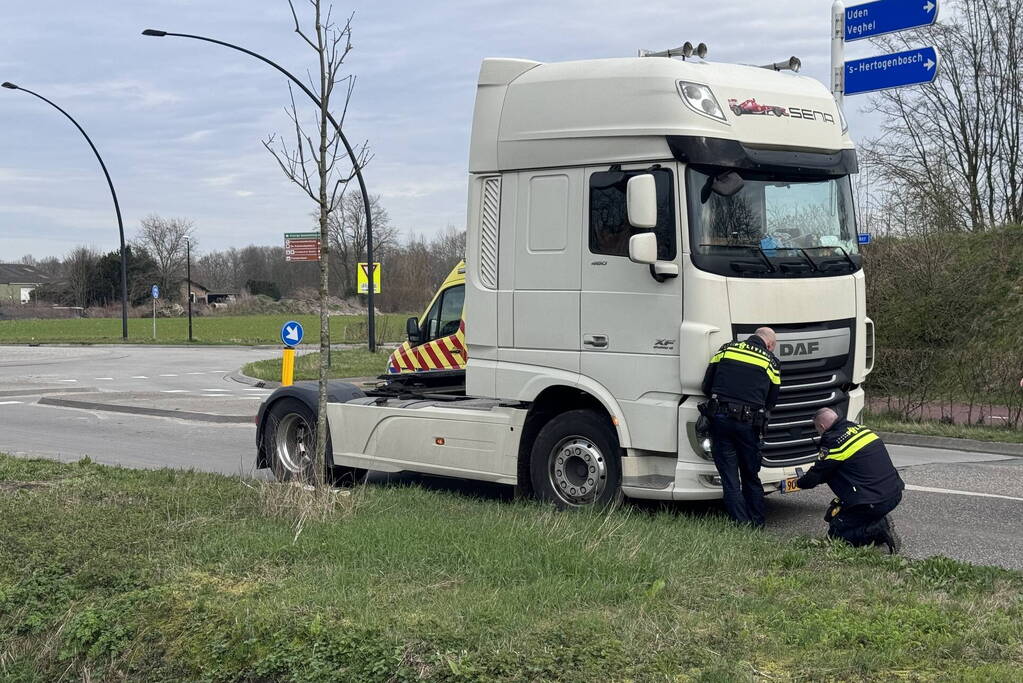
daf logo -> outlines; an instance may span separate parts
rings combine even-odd
[[[779,342],[780,356],[783,357],[808,356],[817,353],[820,349],[820,341],[809,341],[807,342]]]

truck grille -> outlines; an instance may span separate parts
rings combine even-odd
[[[848,399],[843,387],[847,382],[841,369],[828,370],[794,371],[787,370],[782,364],[782,383],[777,404],[771,415],[762,450],[763,465],[771,467],[788,466],[810,462],[816,458],[818,451],[815,439],[817,435],[813,425],[813,416],[821,407],[832,407],[842,415]]]

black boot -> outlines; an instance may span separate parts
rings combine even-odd
[[[873,525],[876,529],[876,537],[879,543],[887,547],[889,554],[894,555],[900,553],[902,546],[902,542],[901,538],[895,530],[894,525],[889,517],[886,516]]]

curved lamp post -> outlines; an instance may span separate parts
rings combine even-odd
[[[127,341],[128,335],[127,309],[128,305],[127,290],[127,263],[123,223],[118,200],[112,181],[104,162],[97,149],[88,135],[75,119],[66,111],[50,100],[37,93],[8,82],[3,82],[1,87],[12,90],[20,90],[34,96],[50,105],[56,109],[72,122],[85,138],[100,164],[111,192],[118,223],[120,243],[121,277],[122,327],[122,337]]]
[[[175,33],[153,29],[145,29],[141,35],[153,37],[164,37],[168,36],[188,38],[216,44],[244,53],[269,65],[284,75],[299,87],[317,107],[321,107],[320,99],[299,79],[281,66],[266,57],[242,47],[222,41],[197,35]],[[357,161],[354,151],[343,132],[339,123],[328,110],[327,115],[330,123],[334,126],[343,145],[352,162],[359,184],[364,206],[367,232],[367,260],[371,269],[373,268],[373,256],[372,223],[370,202],[361,168]],[[374,292],[373,279],[370,276],[368,291],[368,327],[369,351],[376,352],[375,331]]]

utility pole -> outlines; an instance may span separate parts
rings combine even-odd
[[[193,342],[192,309],[192,294],[190,268],[190,238],[186,236],[186,288],[188,303],[188,341]]]
[[[843,106],[844,83],[845,6],[844,2],[840,0],[835,0],[832,6],[831,15],[831,70],[830,87],[840,110]]]

